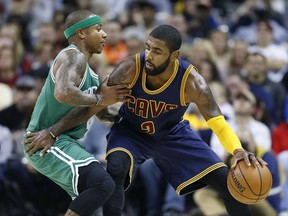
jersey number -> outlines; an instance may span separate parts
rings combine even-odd
[[[143,122],[141,125],[141,129],[147,133],[150,134],[154,134],[155,132],[155,126],[153,122],[151,121],[145,121],[147,122]]]

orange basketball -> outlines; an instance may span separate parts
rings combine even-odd
[[[246,204],[252,204],[262,200],[266,198],[272,186],[272,176],[270,171],[267,166],[256,165],[251,161],[251,166],[247,166],[244,160],[240,160],[236,165],[235,169],[230,169],[227,180],[228,189],[233,197],[240,202]]]

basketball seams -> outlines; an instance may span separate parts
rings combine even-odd
[[[243,203],[250,204],[256,203],[258,200],[258,198],[256,199],[251,198],[244,195],[237,190],[237,188],[235,188],[233,182],[231,184],[231,181],[229,177],[228,180],[228,188],[229,190],[229,185],[237,194],[241,195],[242,199],[243,197],[247,199],[246,202],[242,202]],[[236,199],[238,198],[236,197],[230,192],[230,193],[234,198],[240,202],[241,202],[240,200]],[[229,174],[230,176],[230,173]]]
[[[230,193],[235,199],[242,203],[249,204],[256,203],[266,198],[272,186],[272,176],[270,171],[268,167],[259,167],[260,165],[255,164],[255,168],[253,167],[248,167],[243,159],[237,163],[235,170],[230,169],[227,179],[227,186]],[[259,193],[255,193],[254,188],[259,190]]]
[[[257,196],[258,196],[257,200],[258,198],[259,200],[259,194],[255,192],[254,192],[252,188],[248,182],[246,178],[246,177],[242,171],[242,169],[239,163],[237,163],[237,165],[241,174],[241,175],[243,178],[246,184],[250,190],[252,194],[256,195]],[[262,177],[258,167],[256,166],[254,167],[257,167],[258,174],[260,178],[260,184],[259,182],[260,186],[260,193],[261,195],[262,183]]]
[[[271,189],[272,185],[272,177],[271,175],[269,186],[265,192],[261,189],[261,193],[260,196],[266,196],[267,192],[268,194]],[[258,166],[256,166],[259,174],[261,178],[261,184],[263,182],[262,180],[262,176],[263,177],[261,172]],[[263,187],[263,184],[260,185]],[[268,169],[267,166],[266,168]],[[268,171],[270,172],[269,169]]]

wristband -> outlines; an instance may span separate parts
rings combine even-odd
[[[48,129],[48,131],[51,137],[55,140],[56,140],[56,135],[52,132],[51,127]]]
[[[239,139],[235,133],[232,129],[227,123],[223,115],[222,115],[211,118],[207,121],[208,125],[217,136],[220,142],[227,151],[231,154],[233,154],[234,151],[238,149],[242,149],[242,146]]]

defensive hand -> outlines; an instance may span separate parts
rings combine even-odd
[[[31,156],[37,151],[41,149],[43,149],[40,153],[40,157],[44,156],[44,155],[47,151],[54,143],[55,141],[50,134],[47,128],[40,131],[33,133],[27,133],[23,142],[26,146],[25,147],[25,151],[28,155],[29,157]]]

